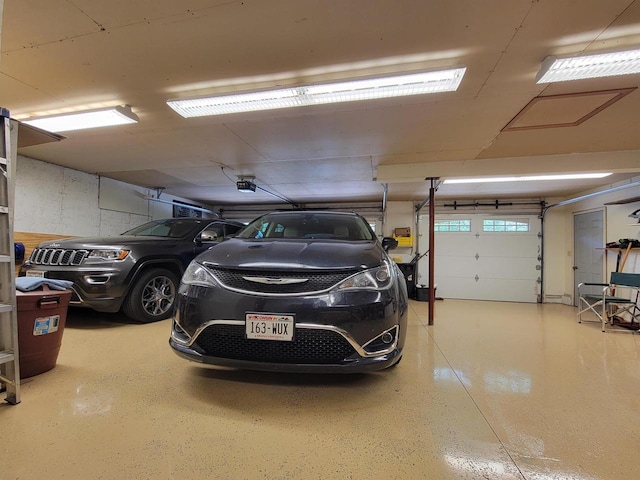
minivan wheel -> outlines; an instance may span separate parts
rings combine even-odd
[[[171,316],[175,302],[178,283],[178,279],[171,271],[159,268],[144,271],[135,281],[135,283],[124,302],[122,307],[124,312],[129,318],[145,323],[153,322],[165,319]]]

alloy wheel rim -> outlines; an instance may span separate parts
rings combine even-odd
[[[150,315],[157,316],[164,314],[172,307],[175,299],[175,289],[173,283],[168,277],[161,276],[153,279],[145,285],[142,296],[142,305],[145,312]]]

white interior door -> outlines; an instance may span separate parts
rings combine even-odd
[[[436,221],[440,227],[452,227],[452,231],[435,231],[435,279],[438,297],[460,299],[529,302],[534,303],[538,301],[540,281],[540,219],[536,216],[505,216],[470,214],[436,215]],[[420,222],[420,251],[426,251],[428,247],[428,216],[423,216]],[[428,261],[422,260],[418,266],[418,284],[426,284],[428,277]],[[467,226],[468,221],[468,231],[463,231]]]

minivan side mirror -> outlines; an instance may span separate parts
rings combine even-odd
[[[393,250],[393,249],[397,248],[398,244],[398,243],[397,239],[390,237],[384,237],[382,240],[382,246],[385,251]]]

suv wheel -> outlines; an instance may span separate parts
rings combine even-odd
[[[157,268],[143,272],[141,276],[137,278],[133,287],[124,302],[122,307],[125,314],[132,319],[145,323],[152,322],[168,318],[172,313],[175,302],[178,283],[178,279],[171,271],[164,269]]]

